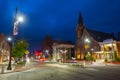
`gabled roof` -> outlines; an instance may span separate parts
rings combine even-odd
[[[114,38],[114,35],[113,35],[109,33],[102,32],[93,30],[87,29],[87,30],[91,37],[93,37],[96,41],[101,42],[106,39]]]
[[[93,30],[87,29],[83,22],[82,16],[81,13],[79,15],[78,22],[77,26],[76,31],[78,30],[82,31],[86,28],[87,31],[92,38],[98,42],[102,42],[103,40],[112,38],[115,39],[114,35],[109,33],[102,32]],[[84,33],[83,31],[82,34]],[[85,27],[85,28],[84,29],[84,27]],[[85,30],[85,32],[86,32],[86,31]]]

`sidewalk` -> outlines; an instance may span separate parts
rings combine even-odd
[[[4,64],[4,68],[3,69],[4,73],[3,74],[9,73],[18,72],[26,70],[31,69],[31,68],[27,66],[22,66],[24,65],[21,66],[13,64],[15,65],[11,65],[12,69],[13,70],[7,70],[8,65],[6,64]],[[2,65],[0,65],[0,74],[2,74]]]
[[[74,66],[78,67],[76,66],[81,67],[79,66],[84,67],[89,67],[102,66],[100,67],[105,66],[120,66],[120,64],[107,63],[97,63],[91,62],[93,63],[80,62],[76,62],[78,63],[58,63],[62,65]]]
[[[31,67],[25,66],[21,66],[17,65],[14,70],[13,72],[18,72],[31,69]]]
[[[3,73],[10,73],[14,71],[15,69],[15,65],[11,65],[12,70],[7,70],[8,65],[5,64],[3,68]],[[0,73],[2,73],[2,65],[0,65]]]

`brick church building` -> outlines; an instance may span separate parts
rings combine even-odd
[[[76,38],[75,51],[75,55],[76,59],[81,60],[85,59],[86,52],[87,54],[88,52],[92,54],[94,52],[101,51],[101,47],[100,42],[102,42],[107,39],[114,39],[114,35],[112,34],[107,33],[103,32],[101,32],[93,30],[88,29],[85,25],[83,21],[81,13],[79,15],[78,22],[76,30]]]

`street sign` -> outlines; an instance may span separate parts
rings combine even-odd
[[[26,55],[30,53],[27,49],[25,52]]]

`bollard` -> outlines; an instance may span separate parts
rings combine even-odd
[[[86,64],[84,60],[83,65],[83,67],[84,69]]]

